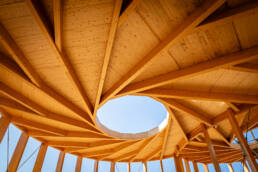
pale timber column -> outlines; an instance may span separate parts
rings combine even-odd
[[[212,144],[212,142],[209,136],[206,125],[203,124],[203,128],[204,136],[206,143],[207,143],[210,155],[212,161],[216,172],[221,172],[221,171],[218,161],[216,157],[216,153],[214,148]]]
[[[0,119],[0,144],[2,140],[8,127],[10,122],[8,118],[7,120],[7,118],[2,116]]]
[[[191,172],[189,164],[189,161],[185,159],[184,158],[185,168],[186,172]]]
[[[182,165],[182,159],[180,157],[176,156],[174,156],[174,162],[176,170],[176,172],[183,172]]]
[[[78,156],[77,158],[76,165],[75,172],[81,172],[82,161],[82,157]]]
[[[199,172],[197,162],[195,162],[193,161],[194,172]]]
[[[27,134],[23,133],[22,133],[20,137],[14,152],[12,156],[12,158],[8,166],[8,170],[6,171],[11,172],[16,172],[18,167],[23,154],[25,148],[28,141],[28,137],[29,138]]]
[[[95,160],[94,165],[94,172],[98,172],[99,161]]]
[[[60,152],[57,164],[56,168],[56,172],[62,172],[63,164],[65,156],[65,153],[64,152]]]
[[[250,172],[250,171],[245,161],[244,160],[242,161],[243,167],[245,172]]]
[[[40,172],[43,164],[46,153],[48,147],[47,144],[43,143],[42,143],[40,147],[36,161],[34,165],[33,172]]]
[[[111,162],[110,172],[115,172],[115,162]]]
[[[160,160],[161,172],[164,172],[163,164],[162,160]]]
[[[248,144],[244,136],[243,137],[243,133],[237,122],[231,109],[229,109],[228,112],[228,118],[231,124],[233,132],[236,136],[238,140],[241,144],[247,156],[247,160],[250,167],[252,171],[253,172],[258,172],[258,167],[256,161]]]
[[[147,162],[145,162],[147,161],[143,162],[143,172],[147,172],[148,171],[147,168]]]
[[[229,163],[227,164],[229,171],[230,172],[234,172],[233,168],[231,163]]]
[[[208,166],[205,164],[203,164],[204,172],[209,172]]]
[[[129,162],[128,165],[128,172],[131,172],[131,162]]]

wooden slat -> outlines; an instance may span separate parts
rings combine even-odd
[[[178,28],[174,29],[173,30],[168,36],[155,47],[145,56],[142,59],[138,64],[129,71],[127,73],[125,76],[121,77],[121,79],[110,88],[104,95],[102,99],[101,104],[102,105],[121,90],[125,87],[141,73],[148,67],[151,62],[169,47],[188,33],[204,20],[204,19],[212,13],[218,8],[226,1],[222,0],[212,0],[210,1],[206,1],[199,7],[178,26]]]
[[[1,125],[0,130],[0,144],[5,134],[7,129],[8,129],[10,122],[8,118],[2,116],[0,119],[0,127]]]
[[[208,166],[205,164],[203,164],[204,172],[209,172]]]
[[[168,123],[166,128],[165,131],[165,135],[163,139],[161,152],[160,155],[160,159],[163,159],[164,152],[166,152],[167,140],[168,140],[169,130],[171,126],[171,115],[169,115]],[[167,110],[169,107],[166,107]]]
[[[57,57],[63,67],[65,71],[65,72],[73,85],[76,88],[80,95],[86,106],[85,107],[87,113],[89,114],[93,122],[92,113],[93,109],[88,99],[84,89],[81,84],[74,69],[71,64],[68,58],[68,57],[65,56],[64,52],[61,52],[56,45],[49,31],[50,30],[45,22],[44,23],[45,19],[44,16],[39,13],[34,3],[32,3],[36,1],[29,0],[27,0],[25,1],[28,7],[35,19],[42,31],[45,36],[49,42],[49,43]],[[62,28],[61,23],[60,26],[60,31]],[[60,20],[61,21],[56,21],[58,22],[62,21]]]
[[[118,23],[118,27],[120,27],[128,17],[135,9],[137,6],[137,4],[141,1],[139,0],[132,0],[130,4],[128,6],[123,12],[120,16],[119,19]]]
[[[227,165],[229,172],[234,172],[233,168],[231,163],[228,163]]]
[[[115,3],[112,18],[111,24],[108,37],[105,53],[104,57],[104,61],[102,67],[101,73],[98,86],[96,98],[94,110],[94,118],[95,118],[100,100],[102,92],[104,86],[104,82],[106,77],[107,70],[113,46],[116,33],[119,16],[122,4],[122,0],[115,0]]]
[[[220,172],[221,171],[217,158],[215,150],[209,135],[207,129],[207,128],[203,123],[203,129],[204,137],[209,149],[210,156],[211,158],[216,172]]]
[[[246,160],[242,161],[243,169],[244,167],[244,172],[250,172],[250,171],[245,161]]]
[[[29,136],[27,134],[23,133],[22,133],[16,146],[15,150],[13,154],[10,162],[8,166],[8,170],[6,171],[11,172],[16,172],[17,170],[21,159],[25,148],[28,141]]]
[[[228,67],[227,69],[237,71],[252,73],[258,74],[258,68],[257,64],[248,63],[245,63],[241,64]]]
[[[75,172],[81,172],[82,161],[82,157],[79,157],[78,155],[76,163]]]
[[[167,89],[163,89],[155,88],[157,89],[153,89],[145,91],[138,93],[139,95],[146,96],[150,96],[162,98],[169,98],[197,100],[214,101],[219,101],[223,102],[228,101],[238,103],[258,104],[258,96],[249,95],[245,95],[228,93],[215,93],[209,92],[193,91],[181,90]]]
[[[41,169],[43,165],[44,160],[48,146],[47,144],[43,143],[42,143],[40,147],[36,161],[34,165],[33,172],[41,172]]]
[[[193,161],[194,172],[199,172],[198,165],[197,167],[197,162]]]
[[[95,160],[94,165],[94,172],[98,172],[99,161]]]
[[[176,170],[176,172],[182,172],[185,171],[181,168],[183,167],[182,164],[182,158],[178,157],[179,156],[174,156],[174,162]]]
[[[12,38],[11,36],[1,23],[0,24],[0,41],[5,48],[12,57],[18,64],[26,74],[32,81],[34,83],[39,86],[43,85],[42,84],[42,81],[39,76],[35,71],[29,62],[25,57],[23,53],[15,42]]]
[[[164,161],[160,160],[161,172],[164,172],[163,162]]]
[[[115,172],[115,162],[111,162],[110,171],[111,172]]]
[[[241,144],[244,150],[246,155],[247,155],[247,159],[250,167],[253,172],[257,172],[258,171],[258,167],[256,161],[250,148],[244,136],[242,131],[238,125],[238,124],[235,118],[233,111],[230,109],[228,109],[228,118],[232,127],[232,129],[235,134],[237,138]]]
[[[137,82],[129,85],[122,90],[119,94],[119,95],[123,95],[128,94],[139,92],[157,87],[171,83],[180,80],[192,77],[209,72],[222,68],[232,65],[233,65],[253,60],[258,58],[258,48],[257,46],[252,48],[247,49],[227,55],[220,57],[191,66],[180,70],[174,71],[155,77],[147,79],[143,81]]]
[[[184,159],[185,167],[186,172],[191,172],[189,162],[188,160]]]
[[[60,152],[59,155],[57,164],[56,168],[56,172],[62,172],[64,159],[65,157],[65,152]]]
[[[55,43],[59,51],[62,52],[62,48],[63,48],[62,43],[63,41],[62,42],[62,37],[63,27],[62,29],[63,24],[62,9],[63,11],[62,7],[63,3],[62,5],[62,0],[54,0],[53,3],[53,9],[54,25],[54,31],[55,39]]]

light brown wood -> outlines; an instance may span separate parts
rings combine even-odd
[[[244,167],[244,172],[250,172],[250,171],[245,161],[242,161],[243,169]]]
[[[17,170],[21,159],[25,148],[28,141],[29,136],[25,133],[22,133],[17,144],[14,152],[10,162],[9,161],[8,170],[6,171],[11,172],[16,172]]]
[[[232,127],[232,129],[235,134],[237,138],[241,144],[247,156],[247,160],[252,171],[254,172],[258,171],[258,169],[257,164],[250,148],[249,147],[247,142],[243,135],[242,131],[238,125],[238,124],[233,114],[232,110],[229,109],[228,112],[228,118]]]
[[[191,66],[187,68],[176,71],[171,72],[166,74],[155,77],[136,83],[131,84],[124,88],[121,92],[122,95],[132,93],[138,92],[157,87],[171,83],[177,81],[181,79],[184,79],[216,70],[225,67],[225,66],[237,64],[252,60],[258,58],[258,47],[253,47],[255,48],[252,48],[241,51],[217,58],[214,59],[209,61],[198,64],[194,66]]]
[[[115,172],[115,162],[111,162],[110,171],[111,172]]]
[[[197,167],[197,162],[195,162],[193,161],[194,172],[199,172],[198,165]]]
[[[220,0],[214,1],[216,0],[212,1],[208,1],[204,3],[201,7],[194,11],[194,13],[190,16],[175,30],[169,35],[168,35],[166,39],[164,40],[153,49],[144,57],[142,59],[137,65],[128,72],[126,76],[123,76],[121,80],[117,82],[114,86],[107,91],[104,95],[101,102],[102,105],[121,90],[125,87],[143,71],[153,60],[176,41],[186,34],[199,24],[208,16],[218,8],[226,1],[222,0]]]
[[[208,166],[205,164],[203,164],[204,172],[209,172]]]
[[[0,127],[1,125],[0,130],[0,144],[9,126],[10,122],[8,118],[2,116],[0,119]]]
[[[62,29],[63,24],[62,11],[63,10],[62,7],[63,3],[62,5],[62,0],[54,0],[53,3],[53,8],[54,24],[54,29],[55,39],[55,43],[60,52],[62,52],[63,45],[62,44],[62,37],[63,33],[62,35],[63,27]]]
[[[63,165],[65,156],[65,152],[61,151],[59,154],[59,156],[56,168],[56,172],[62,172]]]
[[[148,172],[147,163],[145,160],[142,164],[143,164],[143,172]]]
[[[182,172],[185,170],[181,167],[183,167],[182,164],[182,158],[178,157],[179,156],[174,156],[174,165],[175,163],[176,172]]]
[[[78,155],[76,163],[75,172],[81,172],[82,162],[82,157],[79,157]]]
[[[164,161],[160,160],[161,172],[164,172],[163,162]]]
[[[186,172],[191,172],[189,162],[188,160],[184,159],[185,169]]]
[[[229,172],[234,172],[234,170],[232,164],[229,163],[227,164]]]
[[[128,163],[128,168],[127,172],[131,172],[131,162]]]
[[[48,145],[44,143],[42,143],[39,150],[36,161],[34,165],[33,172],[41,172],[41,168],[42,168],[45,157],[47,151]]]
[[[209,135],[207,129],[207,128],[204,124],[203,126],[203,131],[205,140],[208,146],[209,151],[210,155],[211,158],[216,172],[220,172],[221,171],[217,158],[215,150]]]
[[[95,160],[94,165],[94,172],[98,172],[99,161]]]

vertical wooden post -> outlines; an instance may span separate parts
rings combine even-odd
[[[199,172],[197,162],[195,162],[193,161],[194,172]]]
[[[128,165],[128,172],[131,172],[131,162],[129,162]]]
[[[12,156],[12,158],[8,166],[8,170],[6,171],[11,172],[16,172],[18,167],[23,154],[25,148],[29,137],[28,136],[27,134],[23,133],[22,133],[17,144],[14,152]]]
[[[231,124],[232,128],[232,129],[238,140],[241,144],[247,156],[247,160],[250,167],[252,171],[253,172],[258,172],[258,167],[256,161],[248,144],[246,140],[240,127],[239,127],[237,122],[231,109],[229,109],[228,112],[228,118]]]
[[[115,172],[115,162],[111,162],[110,172]]]
[[[82,161],[82,157],[78,156],[77,158],[76,165],[75,172],[81,172]]]
[[[147,162],[145,162],[147,161],[143,162],[143,172],[147,172],[148,171],[147,168]]]
[[[99,161],[95,160],[94,165],[94,172],[98,172]]]
[[[65,156],[65,153],[64,152],[60,152],[57,164],[56,168],[56,172],[62,172],[63,164]]]
[[[209,172],[208,166],[205,164],[203,164],[204,172]]]
[[[176,172],[183,172],[182,166],[182,162],[181,158],[177,157],[179,156],[174,156],[174,162],[176,170]],[[180,161],[181,161],[181,162],[180,163]]]
[[[243,167],[245,172],[250,172],[250,171],[245,161],[243,159],[242,164],[243,162]]]
[[[1,117],[0,120],[0,144],[2,140],[8,127],[10,122],[9,119],[8,119],[5,117]]]
[[[184,160],[186,171],[187,172],[191,172],[189,164],[189,161],[185,159]]]
[[[44,160],[48,146],[46,145],[48,144],[42,143],[40,147],[36,161],[34,165],[33,172],[41,172],[41,170]]]
[[[230,172],[234,172],[233,168],[231,163],[229,163],[227,164],[229,171]]]
[[[162,159],[161,161],[160,159],[161,172],[164,172],[163,163]]]
[[[212,142],[209,136],[207,129],[207,128],[203,123],[202,127],[203,125],[203,130],[206,143],[207,143],[210,155],[212,161],[216,172],[221,172],[221,171],[218,161],[216,157],[216,153],[214,148],[212,144]]]

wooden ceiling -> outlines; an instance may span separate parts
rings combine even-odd
[[[177,156],[197,162],[211,163],[206,141],[207,132],[212,141],[219,162],[232,162],[242,160],[243,156],[241,149],[231,144],[235,136],[227,116],[232,110],[242,131],[249,129],[257,127],[258,99],[258,2],[245,0],[136,0],[124,2],[125,10],[121,10],[122,0],[65,0],[42,0],[38,1],[24,0],[1,0],[0,5],[0,109],[2,115],[30,136],[62,151],[84,157],[100,160],[129,162],[157,160]],[[106,135],[96,124],[95,119],[98,108],[109,100],[124,95],[150,96],[164,104],[170,113],[170,119],[166,128],[156,135],[144,139],[130,140],[116,138]]]

